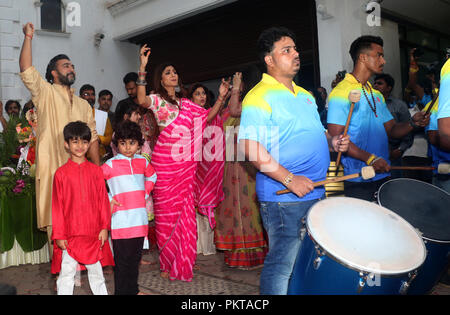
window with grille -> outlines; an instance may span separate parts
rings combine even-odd
[[[62,5],[61,0],[41,0],[41,29],[45,30],[56,31],[63,31],[62,14]]]

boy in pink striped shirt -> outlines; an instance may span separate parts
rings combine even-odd
[[[114,273],[115,289],[115,295],[135,295],[139,293],[138,284],[138,273],[139,263],[141,259],[144,240],[148,233],[148,217],[146,209],[146,200],[153,189],[157,177],[154,169],[147,159],[136,153],[143,143],[143,138],[140,128],[135,122],[125,121],[118,125],[113,140],[120,153],[107,161],[102,167],[103,173],[108,185],[112,211],[111,230],[115,263]]]

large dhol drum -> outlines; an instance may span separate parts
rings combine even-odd
[[[418,274],[407,293],[410,294],[427,294],[439,280],[443,272],[447,270],[449,264],[450,242],[450,194],[443,190],[433,185],[420,181],[412,179],[401,178],[391,180],[383,184],[378,191],[378,203],[382,206],[387,208],[401,216],[419,231],[424,241],[427,251],[427,257],[424,263],[418,271]]]
[[[297,257],[292,276],[289,285],[288,294],[404,294],[415,277],[416,271],[423,263],[426,257],[425,245],[416,230],[405,220],[393,212],[374,203],[358,199],[345,197],[332,197],[316,203],[310,210],[307,215],[302,233],[303,241]]]

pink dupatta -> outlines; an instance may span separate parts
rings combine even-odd
[[[181,107],[178,117],[162,131],[155,146],[152,156],[152,162],[158,177],[153,193],[157,244],[160,252],[159,258],[161,271],[169,273],[169,279],[174,280],[192,281],[193,276],[193,268],[196,258],[196,247],[197,233],[194,194],[196,173],[198,162],[201,158],[201,152],[203,132],[205,128],[208,111],[186,99],[180,101]]]
[[[214,217],[214,210],[224,198],[223,187],[222,188],[225,158],[225,139],[223,125],[223,121],[219,114],[207,126],[204,132],[202,160],[199,162],[196,175],[195,188],[195,202],[198,208],[199,213],[208,217],[211,229],[214,229],[216,224]]]

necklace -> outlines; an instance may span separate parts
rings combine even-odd
[[[361,84],[363,93],[369,105],[369,106],[374,113],[376,118],[377,116],[378,118],[376,106],[376,102],[374,98],[372,89],[368,83],[364,84],[364,85],[354,76],[357,81]],[[373,103],[373,106],[365,90],[366,86],[368,87],[369,92],[370,92]]]

